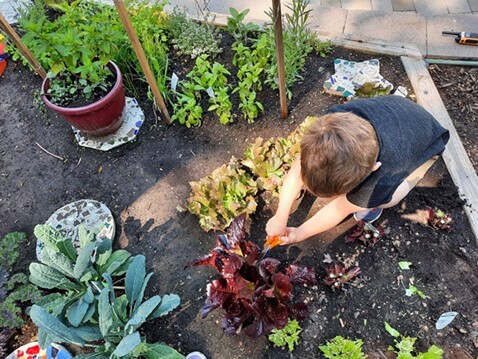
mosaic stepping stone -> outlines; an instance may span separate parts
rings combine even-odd
[[[51,226],[62,233],[66,237],[71,238],[75,247],[79,249],[78,228],[81,226],[90,231],[95,231],[99,230],[97,234],[97,239],[106,238],[113,240],[115,232],[115,222],[110,210],[103,204],[97,201],[87,199],[73,202],[66,205],[60,208],[51,215],[45,223]],[[36,250],[37,258],[39,258],[43,244],[40,240],[38,240]]]
[[[73,359],[73,356],[63,347],[59,345],[54,343],[48,347],[44,350],[40,348],[37,342],[33,342],[22,346],[6,357],[6,359]]]
[[[358,90],[365,86],[375,89],[381,89],[386,93],[390,93],[393,88],[392,84],[380,75],[380,64],[378,59],[373,59],[361,62],[355,62],[342,59],[334,59],[334,65],[335,73],[328,79],[324,82],[324,90],[328,93],[345,97],[348,99],[352,99]]]
[[[72,126],[77,143],[81,146],[103,151],[107,151],[114,148],[131,141],[135,139],[145,118],[144,114],[137,102],[136,99],[127,97],[126,98],[125,108],[122,115],[123,118],[121,127],[112,134],[104,136],[94,136],[84,133]]]

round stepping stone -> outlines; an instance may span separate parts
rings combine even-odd
[[[70,203],[60,208],[51,215],[45,223],[46,224],[61,232],[64,236],[71,239],[75,248],[79,249],[78,230],[81,225],[88,231],[99,230],[96,237],[99,238],[106,238],[113,240],[115,233],[115,223],[111,211],[103,204],[97,201],[89,199],[84,199]],[[43,243],[38,239],[36,249],[37,255],[39,259]]]
[[[43,350],[39,347],[38,342],[33,342],[22,346],[16,350],[6,357],[6,359],[22,359],[35,358],[58,359],[73,359],[73,357],[65,348],[60,345],[54,343],[50,346]]]

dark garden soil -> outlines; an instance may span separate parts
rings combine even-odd
[[[1,80],[0,127],[3,135],[0,144],[0,238],[10,231],[25,231],[31,241],[24,249],[19,267],[25,269],[35,255],[35,240],[32,233],[35,224],[42,223],[57,209],[67,203],[81,199],[95,199],[107,205],[115,216],[117,228],[115,246],[146,256],[148,269],[154,272],[149,294],[177,293],[182,299],[181,306],[171,315],[146,325],[144,330],[150,342],[163,341],[185,354],[196,349],[215,359],[238,358],[319,358],[318,346],[337,335],[362,339],[371,358],[381,358],[393,340],[384,328],[384,321],[408,336],[418,337],[418,347],[423,350],[433,344],[443,347],[449,358],[467,358],[467,352],[475,357],[478,353],[478,250],[455,188],[442,162],[438,162],[416,190],[396,208],[387,210],[380,221],[390,231],[376,245],[367,247],[360,243],[346,244],[343,237],[355,224],[351,218],[335,229],[295,246],[276,248],[269,254],[287,264],[293,263],[314,267],[320,280],[317,287],[300,287],[296,299],[306,299],[311,313],[301,324],[303,330],[299,345],[292,354],[283,349],[276,348],[264,337],[254,341],[242,334],[227,338],[220,329],[221,309],[214,311],[205,319],[200,319],[207,281],[215,277],[215,272],[208,268],[183,269],[186,263],[210,251],[218,233],[206,233],[200,228],[196,216],[175,210],[189,195],[189,181],[198,180],[229,160],[232,156],[241,157],[247,145],[259,137],[287,136],[306,116],[318,115],[342,99],[322,93],[323,80],[332,72],[332,59],[339,57],[355,60],[366,60],[373,56],[337,49],[325,59],[314,57],[309,59],[304,81],[295,87],[288,120],[280,119],[278,95],[275,91],[266,91],[261,95],[267,112],[252,125],[239,118],[233,125],[223,126],[215,118],[205,117],[202,127],[189,129],[177,124],[166,126],[161,120],[157,121],[144,89],[139,100],[146,118],[137,140],[105,153],[77,146],[71,128],[60,118],[47,119],[33,106],[33,92],[40,88],[40,79],[21,66],[14,67],[12,62]],[[353,258],[363,271],[358,281],[338,293],[323,284],[326,253],[333,259]],[[453,230],[448,234],[427,226],[423,211],[428,207],[436,207],[450,213],[454,220]],[[382,75],[396,85],[410,86],[399,58],[380,56]],[[265,224],[272,214],[269,208],[262,208],[252,218],[250,240],[260,245],[265,237]],[[310,196],[305,196],[290,221],[291,226],[300,224],[321,202]],[[438,332],[434,327],[441,313],[455,311],[460,315],[448,326]],[[404,291],[412,281],[428,297],[423,300],[417,296],[407,297]],[[413,262],[411,270],[401,271],[397,265],[401,261]],[[451,116],[460,121],[468,115],[452,109]],[[476,134],[476,126],[463,123],[465,132]],[[36,144],[65,159],[59,160],[42,151]],[[476,100],[463,98],[465,106],[476,105]],[[476,156],[476,141],[470,154]],[[455,103],[446,101],[449,109]]]

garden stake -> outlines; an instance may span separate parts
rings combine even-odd
[[[122,0],[113,0],[121,20],[129,38],[149,85],[150,86],[157,104],[165,119],[166,124],[171,124],[170,116],[165,104],[162,96],[148,62],[143,49],[132,24],[126,8]]]
[[[14,43],[17,48],[27,60],[34,71],[36,73],[42,77],[43,80],[46,76],[46,72],[30,51],[21,41],[18,35],[1,13],[0,14],[0,28],[6,33],[10,40]]]
[[[275,37],[276,49],[279,78],[279,90],[280,94],[281,114],[282,119],[286,119],[288,116],[288,112],[286,98],[285,72],[284,61],[284,51],[282,31],[282,18],[281,11],[280,0],[272,0],[273,20],[274,18]]]

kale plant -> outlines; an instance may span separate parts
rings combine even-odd
[[[208,283],[207,288],[207,298],[202,310],[202,318],[206,317],[212,310],[221,307],[225,312],[220,324],[227,336],[243,332],[254,339],[264,334],[269,334],[274,328],[281,329],[288,323],[289,318],[302,319],[307,315],[307,305],[302,302],[293,302],[293,296],[292,292],[294,284],[305,284],[312,285],[316,284],[315,275],[312,269],[291,265],[284,270],[280,270],[280,262],[272,258],[260,259],[257,245],[245,240],[246,230],[246,215],[242,214],[234,220],[226,233],[219,236],[214,247],[209,254],[188,263],[186,267],[193,266],[210,266],[216,268],[221,277]]]
[[[14,232],[6,235],[2,240],[0,244],[0,333],[9,329],[20,328],[25,324],[22,318],[22,311],[27,304],[34,303],[41,298],[41,294],[37,287],[29,283],[26,275],[22,273],[15,273],[13,268],[19,257],[20,253],[19,248],[26,240],[26,234],[18,232]]]

